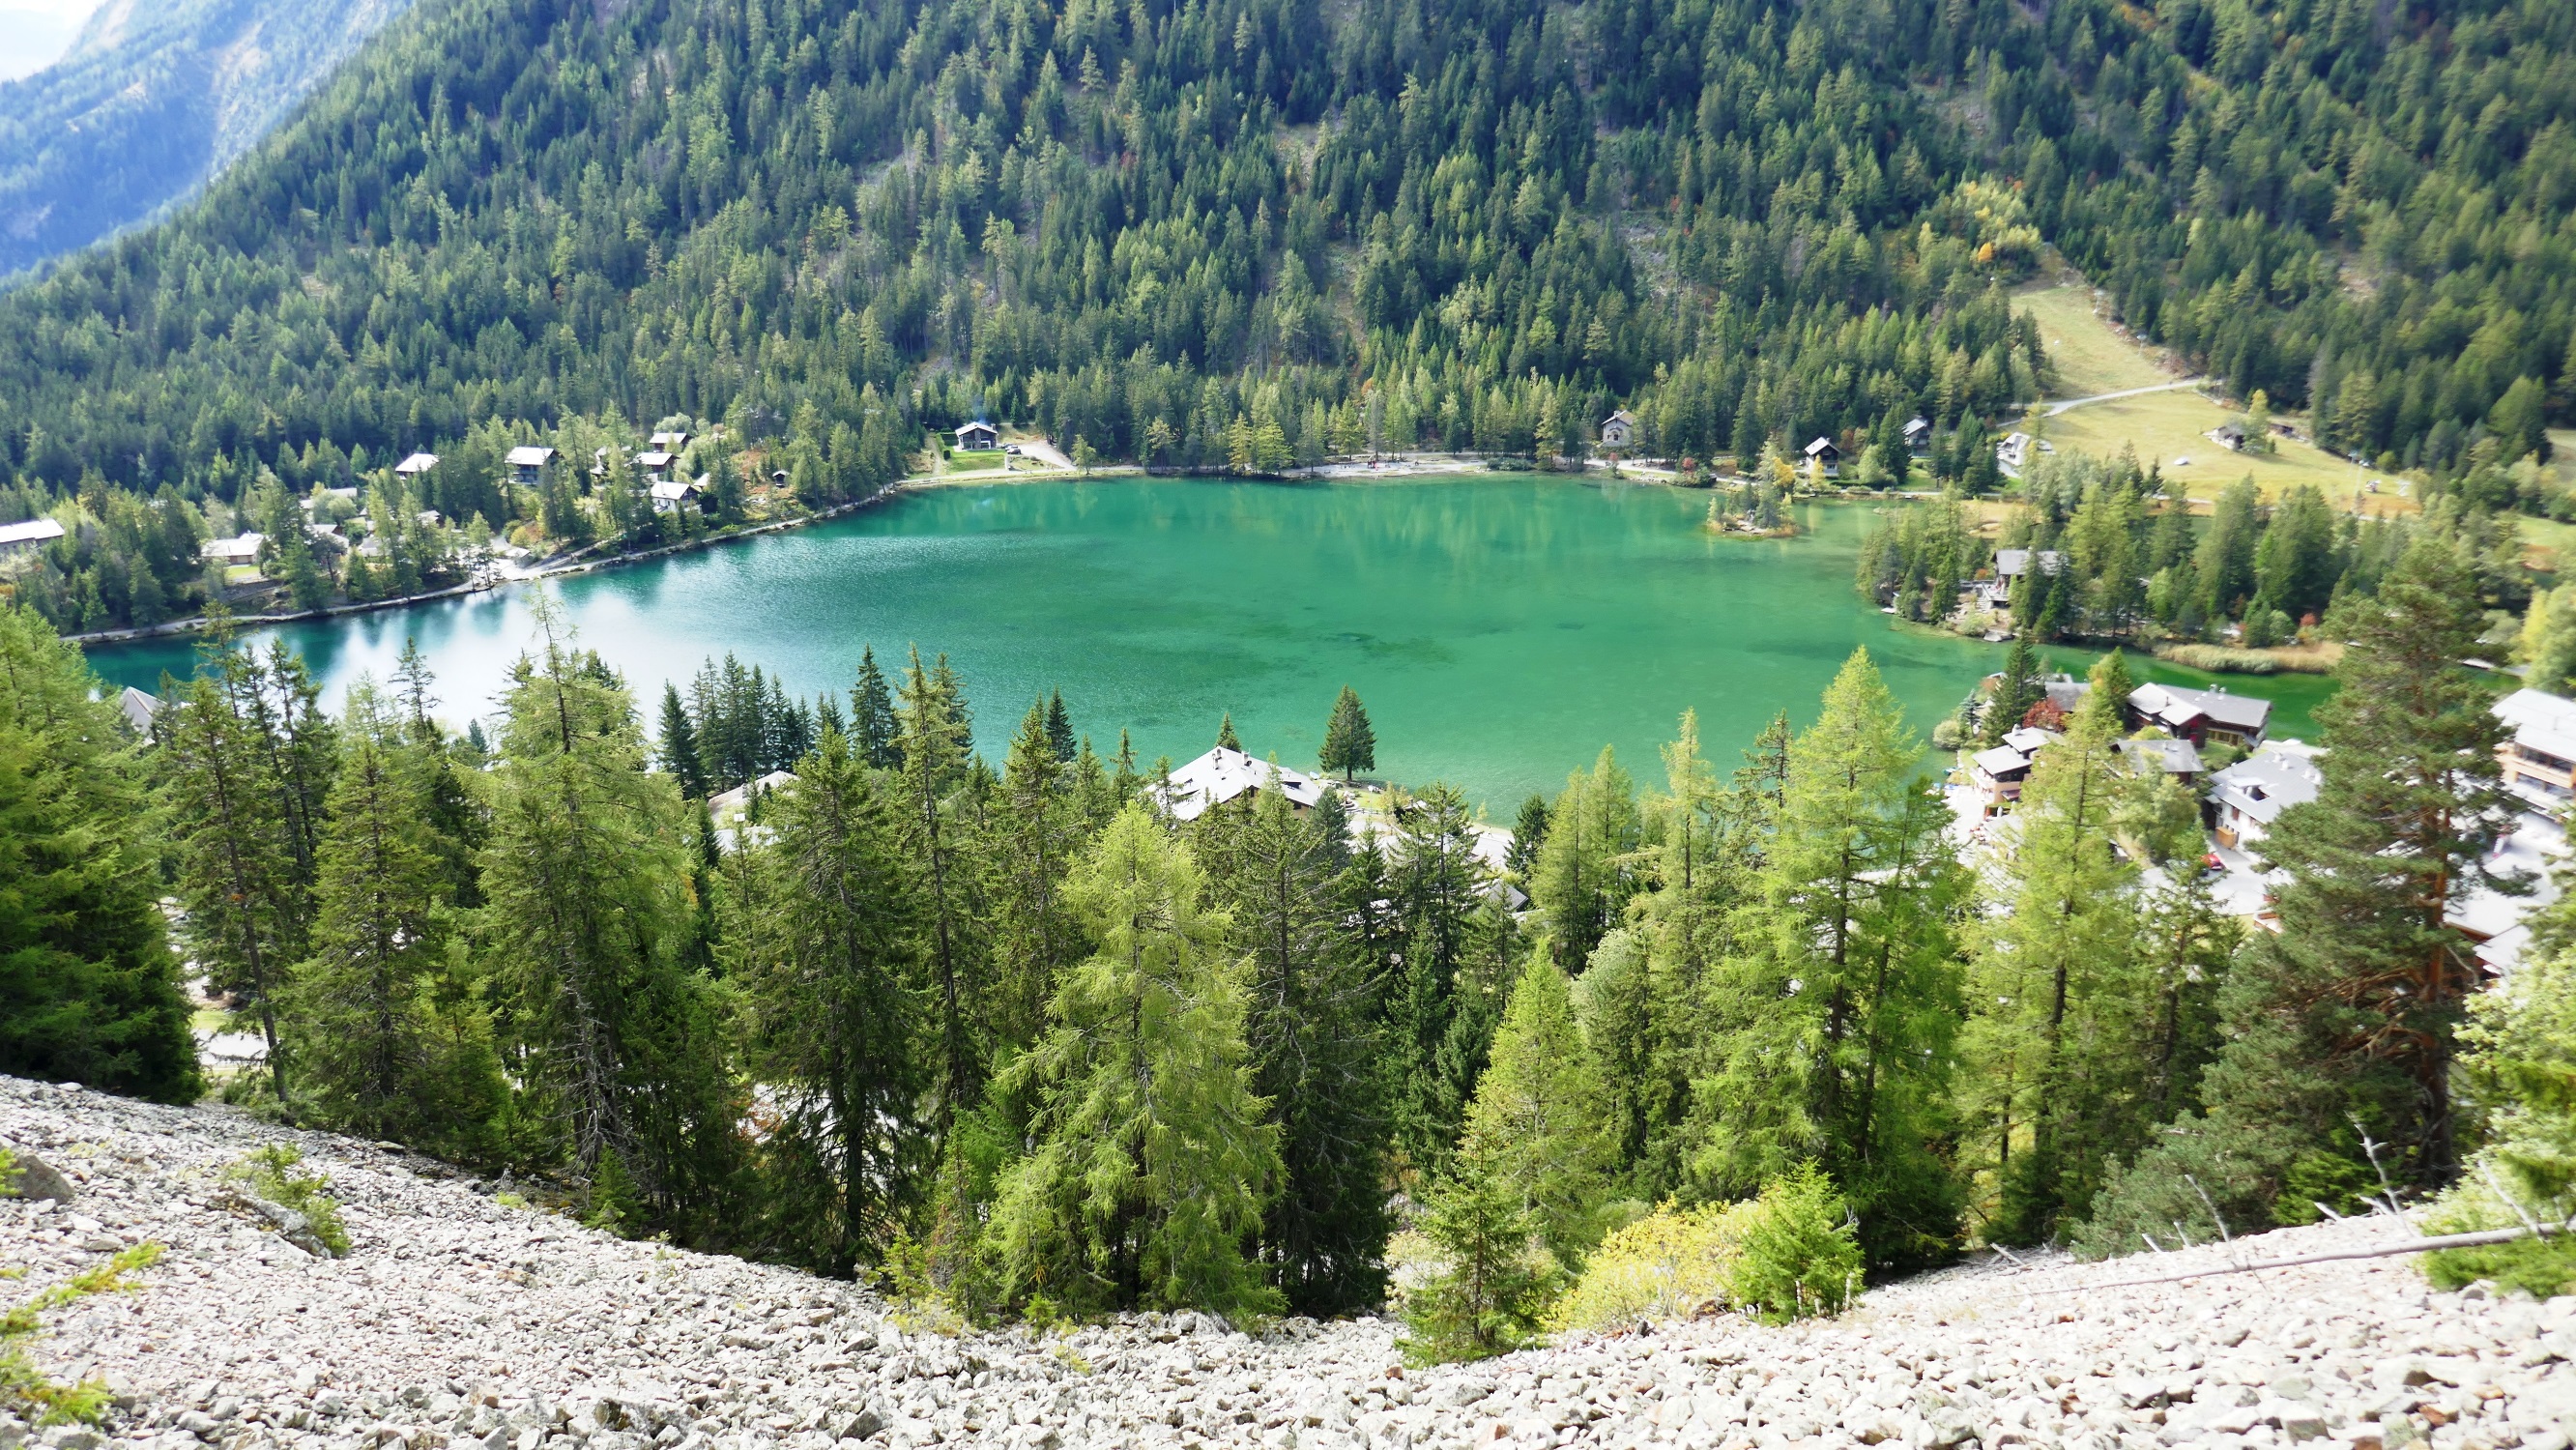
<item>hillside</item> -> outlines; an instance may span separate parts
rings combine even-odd
[[[2143,1263],[1993,1265],[1880,1288],[1837,1319],[1773,1330],[1730,1315],[1646,1326],[1472,1365],[1404,1369],[1384,1320],[1286,1321],[1255,1337],[1198,1314],[1128,1316],[1058,1338],[1022,1330],[951,1338],[915,1329],[873,1292],[784,1270],[620,1240],[496,1198],[499,1186],[360,1141],[273,1129],[222,1111],[168,1109],[0,1078],[0,1142],[49,1154],[81,1179],[76,1201],[41,1212],[0,1199],[0,1250],[40,1287],[96,1260],[105,1244],[155,1240],[170,1250],[135,1293],[66,1311],[36,1354],[57,1375],[99,1375],[130,1398],[109,1424],[118,1445],[378,1443],[685,1447],[1186,1444],[1334,1447],[1480,1443],[1587,1445],[1814,1443],[2159,1445],[2284,1442],[2404,1444],[2448,1423],[2438,1443],[2564,1448],[2576,1408],[2576,1297],[2545,1302],[2429,1292],[2404,1259],[2365,1260],[2125,1289]],[[226,1204],[220,1172],[253,1146],[295,1141],[342,1198],[354,1245],[345,1259],[315,1258]],[[2159,1272],[2362,1246],[2393,1232],[2378,1219],[2280,1232],[2163,1257]]]
[[[2382,12],[2359,0],[2166,0],[2164,5],[1603,0],[1533,9],[1496,0],[1235,0],[1048,8],[1009,0],[933,0],[907,11],[780,3],[433,0],[359,56],[322,100],[184,212],[0,304],[0,518],[62,508],[83,480],[237,503],[269,472],[288,493],[344,482],[419,448],[458,456],[424,500],[450,517],[535,522],[543,500],[494,487],[499,451],[582,418],[628,440],[676,415],[779,452],[799,491],[839,499],[887,477],[930,429],[986,414],[1112,458],[1196,467],[1271,466],[1374,446],[1547,455],[1580,448],[1614,405],[1638,415],[1644,452],[1745,464],[1823,433],[1894,458],[1906,418],[1931,419],[1934,476],[1990,488],[1987,427],[2050,385],[2039,326],[2009,300],[2049,242],[2113,298],[2121,320],[2241,398],[2315,411],[2319,442],[2454,481],[2491,507],[2516,501],[2502,468],[2575,408],[2576,13],[2550,0],[2471,0]],[[194,568],[133,588],[149,548],[95,506],[100,530],[56,547],[28,595],[56,619],[126,624],[193,598]]]
[[[143,221],[189,195],[263,137],[370,36],[409,6],[410,0],[106,0],[61,59],[35,75],[0,85],[0,278],[23,272]]]

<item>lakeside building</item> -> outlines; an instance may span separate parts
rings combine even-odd
[[[1613,453],[1624,453],[1634,445],[1637,423],[1633,416],[1623,409],[1615,411],[1600,424],[1599,435],[1601,449]]]
[[[1983,816],[2005,815],[2018,803],[2040,750],[2060,737],[2059,733],[2021,724],[2005,733],[1999,745],[1979,752],[1970,759],[1969,784]]]
[[[2512,730],[2512,737],[2498,749],[2505,787],[2524,800],[2554,810],[2576,797],[2576,702],[2524,687],[2497,701],[2493,712]]]
[[[1259,760],[1240,750],[1219,746],[1171,772],[1166,782],[1149,787],[1165,810],[1177,821],[1192,822],[1213,806],[1229,803],[1270,788],[1275,773],[1278,788],[1294,810],[1302,814],[1318,803],[1330,785],[1325,779]]]
[[[2210,799],[2213,834],[2221,848],[2243,851],[2264,838],[2282,813],[2293,806],[2314,800],[2322,787],[2322,774],[2316,763],[2324,751],[2294,739],[2266,744],[2249,757],[2212,775]]]
[[[129,686],[122,689],[117,698],[117,708],[128,726],[138,737],[149,740],[154,722],[163,707],[163,702],[158,698],[137,688]]]
[[[396,464],[393,470],[397,476],[405,478],[416,478],[433,470],[440,461],[438,456],[427,452],[414,452]]]
[[[2254,749],[2264,744],[2272,702],[2258,697],[2234,695],[2219,687],[2204,690],[2148,683],[2135,690],[2128,700],[2128,713],[2133,726],[2153,725],[2205,749],[2213,741]]]
[[[1807,475],[1812,481],[1838,477],[1841,464],[1841,449],[1827,437],[1819,436],[1811,441],[1803,450]]]
[[[556,456],[556,450],[550,447],[529,445],[510,449],[505,461],[513,471],[513,484],[525,487],[537,487],[542,485],[544,470]]]
[[[2121,755],[2133,774],[2144,775],[2157,770],[2187,786],[2196,784],[2205,768],[2198,749],[2191,741],[2179,739],[2142,737],[2122,740],[2113,745],[2115,752]]]
[[[229,538],[208,540],[199,546],[199,557],[204,562],[229,566],[255,563],[260,548],[265,539],[263,534],[253,531]]]
[[[65,526],[49,517],[17,523],[0,525],[0,559],[33,552],[54,540],[66,536]]]
[[[988,423],[978,420],[962,425],[954,430],[955,446],[958,451],[989,451],[999,446],[999,432]]]
[[[1903,427],[1903,439],[1910,456],[1919,458],[1927,455],[1933,431],[1932,424],[1920,415],[1910,419]]]

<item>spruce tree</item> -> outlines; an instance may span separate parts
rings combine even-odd
[[[1058,760],[1067,765],[1074,764],[1078,751],[1078,742],[1059,688],[1052,691],[1047,703],[1045,724],[1047,739]]]
[[[1242,747],[1232,725],[1230,710],[1223,713],[1218,734],[1214,743],[1216,748],[1241,752]]]
[[[981,1096],[986,1049],[980,939],[970,909],[965,823],[960,818],[961,798],[974,766],[963,695],[943,655],[934,668],[925,668],[916,648],[912,652],[897,716],[901,800],[909,846],[925,880],[929,964],[936,1001],[938,1119],[944,1132],[954,1114]]]
[[[857,679],[850,691],[851,744],[866,764],[875,769],[894,769],[903,759],[898,742],[899,731],[891,691],[870,647],[864,647]]]
[[[1053,1005],[1050,1034],[1006,1072],[1002,1089],[1034,1096],[1033,1147],[1004,1180],[988,1231],[1018,1299],[1043,1295],[1059,1306],[1089,1311],[1121,1307],[1198,1308],[1229,1314],[1275,1312],[1283,1300],[1244,1253],[1281,1173],[1277,1132],[1253,1086],[1245,1029],[1247,990],[1243,965],[1226,946],[1229,919],[1204,905],[1202,877],[1188,850],[1170,839],[1145,807],[1131,804],[1112,824],[1066,886],[1099,950],[1068,976]]]
[[[698,751],[695,732],[676,684],[666,682],[660,713],[658,752],[662,768],[673,776],[684,798],[703,801],[709,793],[707,776]]]
[[[1061,890],[1085,834],[1071,765],[1058,755],[1049,736],[1047,705],[1034,702],[1010,744],[985,852],[993,958],[992,1030],[998,1042],[1018,1049],[1035,1041],[1045,1027],[1044,1014],[1063,972],[1088,953],[1082,930]]]
[[[1492,1029],[1492,1018],[1459,1022],[1458,976],[1473,949],[1477,913],[1490,879],[1476,852],[1473,817],[1462,791],[1435,783],[1421,797],[1399,803],[1397,835],[1388,858],[1396,940],[1393,952],[1403,963],[1388,1009],[1394,1027],[1400,1139],[1415,1166],[1438,1164],[1453,1147]]]
[[[0,1074],[81,1083],[167,1102],[191,1102],[201,1087],[189,1010],[157,903],[157,861],[144,833],[147,810],[134,755],[81,655],[29,607],[0,603]]]
[[[372,691],[356,691],[346,712],[341,764],[322,841],[312,955],[295,966],[282,997],[303,1090],[325,1123],[366,1137],[404,1142],[452,1156],[487,1158],[497,1145],[490,1129],[507,1095],[488,1020],[464,984],[450,977],[452,877],[431,823],[431,783],[441,765]]]
[[[1334,889],[1341,864],[1314,817],[1297,815],[1283,792],[1265,789],[1241,828],[1234,850],[1236,869],[1221,895],[1233,925],[1232,942],[1249,964],[1250,1000],[1246,1029],[1256,1093],[1275,1107],[1283,1172],[1281,1190],[1264,1215],[1260,1256],[1293,1312],[1318,1315],[1355,1312],[1384,1299],[1383,1247],[1390,1228],[1384,1172],[1392,1131],[1387,1060],[1379,1017],[1381,984],[1368,957],[1347,938]]]
[[[515,664],[506,694],[500,765],[489,775],[493,829],[483,852],[485,899],[475,933],[492,976],[506,991],[527,1121],[557,1125],[551,1147],[584,1171],[632,1183],[654,1218],[675,1228],[702,1229],[727,1223],[739,1168],[741,1107],[720,1042],[716,999],[687,958],[695,927],[688,895],[690,809],[668,775],[645,771],[645,743],[629,695],[595,656],[574,649],[550,608],[544,608],[542,651]]]
[[[1330,715],[1319,757],[1320,768],[1328,773],[1340,772],[1347,783],[1354,780],[1358,772],[1376,769],[1374,732],[1365,709],[1355,691],[1346,684],[1341,689]]]
[[[747,1067],[772,1093],[775,1116],[762,1148],[769,1238],[795,1260],[839,1277],[877,1260],[898,1226],[927,1160],[927,1137],[918,1115],[932,1054],[920,977],[919,884],[895,805],[842,735],[832,731],[796,765],[797,787],[777,798],[770,819],[774,842],[742,853],[753,886],[730,896],[724,955],[748,1011]]]
[[[1705,1035],[1708,1067],[1694,1084],[1692,1172],[1700,1192],[1718,1198],[1744,1198],[1803,1161],[1814,1160],[1842,1187],[1860,1219],[1860,1239],[1874,1267],[1923,1263],[1948,1251],[1956,1237],[1962,1192],[1942,1151],[1961,1002],[1960,971],[1951,926],[1966,884],[1941,837],[1949,813],[1929,784],[1912,773],[1920,751],[1867,651],[1857,651],[1826,692],[1821,716],[1788,751],[1787,780],[1761,870],[1734,928],[1739,945],[1713,976]]]
[[[1989,747],[1998,744],[2007,732],[2020,726],[2028,709],[2046,697],[2036,654],[2027,635],[2017,636],[2007,653],[2005,665],[1980,716],[1979,743]]]

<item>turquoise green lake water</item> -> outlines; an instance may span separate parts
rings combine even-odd
[[[1030,699],[1061,686],[1077,725],[1109,750],[1125,726],[1143,759],[1197,755],[1229,709],[1247,749],[1309,767],[1338,687],[1356,687],[1374,718],[1380,774],[1403,781],[1455,780],[1499,817],[1611,744],[1643,782],[1661,780],[1654,752],[1686,707],[1699,711],[1704,748],[1724,771],[1777,710],[1804,721],[1853,647],[1869,646],[1922,734],[2000,661],[2003,647],[1893,627],[1851,588],[1856,549],[1874,517],[1867,506],[1809,505],[1806,536],[1784,542],[1718,539],[1701,530],[1705,494],[1526,474],[1444,480],[1286,485],[1207,480],[1111,480],[932,490],[830,524],[548,583],[586,643],[627,676],[649,713],[664,683],[729,650],[777,673],[799,694],[847,687],[865,643],[892,667],[910,646],[949,653],[967,683],[981,748],[996,758]],[[283,628],[333,694],[364,673],[385,679],[407,636],[428,654],[450,717],[489,714],[509,663],[531,639],[528,585],[466,599]],[[186,642],[162,641],[93,650],[92,661],[111,682],[148,687],[193,659]],[[2275,733],[2301,733],[2323,680],[2278,676],[2234,687],[2285,698]],[[2197,683],[2207,678],[2155,665],[2152,677]]]

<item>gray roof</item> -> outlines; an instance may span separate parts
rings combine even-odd
[[[416,452],[409,455],[396,465],[394,471],[399,475],[410,476],[429,471],[439,463],[439,456],[425,452]]]
[[[37,544],[63,537],[66,531],[62,523],[50,518],[42,518],[19,523],[0,524],[0,545]]]
[[[1996,554],[1996,571],[1999,578],[2017,577],[2028,572],[2032,551],[2027,549],[1999,549]],[[2053,576],[2062,569],[2064,556],[2060,550],[2042,550],[2038,555],[2040,569],[2046,574]]]
[[[2200,773],[2203,765],[2196,746],[2187,739],[2125,739],[2115,744],[2115,750],[2130,762],[2133,769],[2142,773],[2150,763],[2158,765],[2168,775],[2187,775]]]
[[[2142,714],[2172,728],[2199,716],[2228,729],[2246,733],[2258,733],[2266,727],[2273,702],[2262,698],[2234,695],[2221,688],[2204,690],[2147,683],[2134,691],[2129,703]]]
[[[2315,758],[2323,752],[2294,742],[2281,742],[2265,746],[2244,760],[2221,771],[2211,778],[2211,799],[2269,826],[2287,808],[2316,799],[2323,781]]]
[[[1999,779],[2027,771],[2033,763],[2032,757],[2008,745],[2000,745],[1977,753],[1972,759],[1973,767],[1989,777]]]
[[[2492,707],[2495,715],[2512,729],[2516,742],[2562,759],[2576,760],[2576,702],[2526,687],[2505,696]]]
[[[556,456],[556,451],[550,447],[530,445],[512,448],[505,461],[514,466],[544,466]]]

